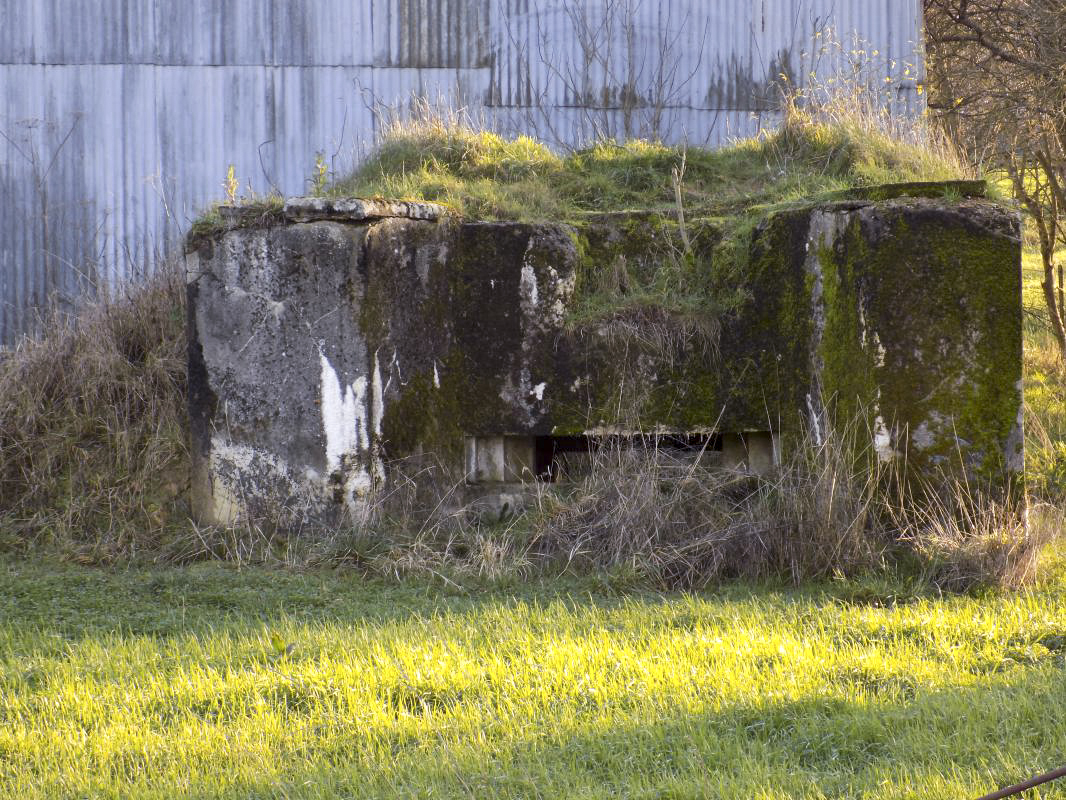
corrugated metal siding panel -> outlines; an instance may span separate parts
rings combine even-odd
[[[487,66],[489,58],[490,4],[487,0],[384,0],[374,3],[376,31],[386,45],[376,65],[406,68],[458,68],[467,69]]]
[[[273,32],[274,64],[281,66],[371,66],[375,59],[375,48],[381,37],[375,37],[375,8],[378,0],[300,0],[273,0],[275,22]]]
[[[475,120],[509,133],[533,132],[555,142],[578,142],[595,132],[648,134],[657,126],[668,138],[713,146],[776,123],[772,85],[781,71],[803,86],[813,70],[820,82],[849,61],[852,38],[877,50],[881,62],[870,67],[871,83],[890,87],[894,106],[914,112],[921,106],[906,70],[920,35],[918,0],[615,0],[632,23],[596,40],[602,58],[585,58],[578,20],[600,31],[603,4],[576,0],[247,0],[104,0],[88,5],[61,0],[0,0],[0,313],[0,344],[29,329],[36,307],[53,292],[72,298],[94,281],[113,286],[151,270],[206,205],[222,196],[226,167],[233,164],[243,192],[304,192],[318,152],[338,171],[344,171],[377,133],[379,105],[406,107],[416,95],[466,112]],[[832,22],[846,48],[818,54],[812,36]],[[648,67],[662,54],[674,76],[664,75]],[[626,116],[620,100],[636,96],[644,100]]]

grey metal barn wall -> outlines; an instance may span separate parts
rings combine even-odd
[[[458,109],[504,133],[530,131],[559,145],[577,144],[595,135],[648,135],[713,145],[776,121],[772,95],[780,73],[803,85],[811,71],[824,75],[856,58],[875,61],[876,80],[893,89],[892,103],[914,112],[921,0],[93,0],[0,0],[0,343],[9,345],[29,329],[49,297],[68,304],[94,286],[115,287],[153,270],[203,208],[222,197],[227,167],[233,164],[241,191],[304,193],[318,152],[340,173],[373,141],[382,106],[406,106],[414,95]],[[843,46],[820,53],[815,33],[832,27]]]

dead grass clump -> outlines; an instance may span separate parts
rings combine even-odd
[[[993,498],[986,492],[976,491],[963,482],[955,481],[939,492],[924,490],[920,499],[893,510],[900,531],[899,540],[916,561],[924,582],[944,591],[960,592],[987,585],[1009,588],[1017,588],[1031,581],[1036,575],[1040,552],[1056,535],[1056,522],[1062,519],[1051,506],[1038,505],[1032,513],[1020,514],[1015,506]]]
[[[947,591],[966,591],[979,586],[1018,587],[1035,577],[1038,555],[1053,533],[1051,524],[1028,525],[1017,508],[957,484],[942,492],[923,491],[920,498],[900,491],[900,464],[883,464],[847,431],[819,442],[809,438],[770,474],[760,476],[709,467],[656,448],[606,447],[598,453],[590,473],[567,494],[543,494],[533,524],[535,555],[581,571],[601,571],[646,579],[663,588],[699,588],[731,578],[805,580],[883,572],[908,573],[924,585]]]
[[[629,571],[669,588],[697,588],[729,578],[762,578],[786,576],[796,581],[867,569],[879,563],[884,547],[873,504],[876,479],[836,441],[797,449],[797,455],[773,474],[763,477],[708,467],[657,448],[607,447],[598,453],[591,473],[568,497],[546,498],[541,505],[536,546],[542,555],[559,557],[581,569]]]
[[[465,496],[465,477],[428,454],[418,458],[387,463],[388,480],[367,498],[367,505],[359,517],[331,526],[287,523],[285,515],[275,514],[256,519],[244,519],[232,527],[198,526],[191,522],[185,532],[172,542],[165,557],[168,561],[184,562],[214,559],[238,565],[265,565],[293,569],[343,567],[368,575],[392,578],[423,577],[451,583],[460,578],[497,580],[526,575],[531,571],[526,522],[520,514],[501,520],[498,514],[482,513]]]
[[[176,268],[163,271],[139,286],[127,288],[122,295],[95,302],[75,319],[54,315],[43,328],[48,334],[21,342],[0,363],[0,529],[6,532],[8,546],[30,550],[45,546],[77,561],[100,562],[156,552],[175,527],[185,522],[188,461],[186,441],[186,341],[184,331],[184,285]]]

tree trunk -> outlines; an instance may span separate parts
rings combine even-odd
[[[1042,246],[1041,251],[1044,273],[1044,279],[1041,285],[1049,314],[1049,318],[1053,334],[1058,344],[1060,357],[1066,360],[1066,329],[1063,322],[1063,313],[1061,279],[1061,267],[1060,272],[1058,291],[1056,291],[1056,284],[1055,265],[1051,253]]]

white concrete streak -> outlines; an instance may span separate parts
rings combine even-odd
[[[523,264],[520,277],[520,290],[524,299],[529,303],[530,307],[535,309],[539,302],[539,293],[536,276],[533,266],[527,262]]]
[[[330,473],[343,469],[345,455],[357,460],[360,451],[367,452],[370,446],[367,428],[366,387],[366,376],[360,376],[353,383],[342,388],[339,377],[324,352],[320,355],[321,369],[321,409],[326,445],[327,468]]]
[[[375,438],[382,436],[382,426],[384,409],[383,388],[379,360],[376,352],[373,359],[373,367],[371,385],[371,396],[370,413],[372,421],[372,428]]]
[[[874,447],[880,461],[888,463],[898,456],[892,444],[892,437],[888,429],[882,416],[879,413],[874,420]]]

